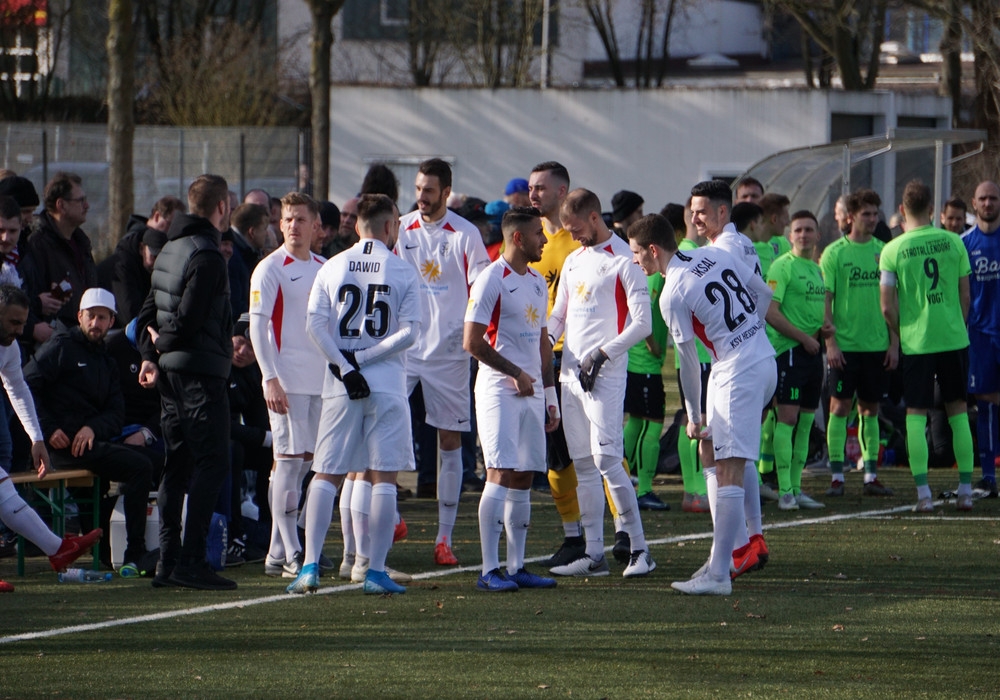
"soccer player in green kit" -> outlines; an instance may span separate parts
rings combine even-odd
[[[776,391],[777,419],[774,429],[773,445],[780,495],[778,504],[781,510],[813,509],[825,507],[801,491],[801,476],[807,456],[809,437],[821,393],[823,374],[820,335],[827,336],[832,329],[824,323],[825,288],[819,266],[813,259],[820,234],[817,220],[812,213],[804,210],[792,214],[790,226],[791,251],[778,257],[769,269],[767,281],[774,293],[766,318],[768,337],[775,350],[778,369],[778,382]]]
[[[898,333],[903,354],[900,365],[903,375],[907,449],[918,496],[915,512],[934,512],[934,505],[927,479],[928,465],[928,447],[925,436],[928,410],[934,406],[934,378],[937,377],[952,433],[953,446],[959,474],[957,509],[965,511],[972,509],[973,445],[966,404],[969,341],[966,325],[970,300],[970,260],[961,239],[951,233],[931,226],[932,196],[930,188],[918,180],[912,180],[904,188],[902,207],[904,234],[885,245],[880,260],[880,288],[882,313],[890,328]]]
[[[863,494],[889,497],[893,492],[878,481],[876,470],[879,446],[878,404],[888,390],[888,372],[896,368],[899,356],[899,338],[885,324],[881,314],[878,265],[883,243],[873,237],[881,199],[872,189],[859,189],[845,200],[851,227],[847,235],[833,242],[824,250],[820,262],[826,288],[825,320],[837,330],[826,341],[831,399],[827,438],[832,480],[827,496],[844,496],[845,445],[847,434],[847,422],[856,394],[861,428],[859,432],[865,471]]]

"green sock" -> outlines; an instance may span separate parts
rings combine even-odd
[[[793,493],[801,493],[801,478],[809,450],[809,440],[812,426],[815,419],[815,412],[800,412],[794,433],[793,452],[790,474]]]
[[[760,457],[758,461],[758,470],[759,474],[764,474],[773,471],[774,467],[774,431],[776,419],[774,410],[768,410],[761,427],[760,453]]]
[[[790,474],[793,448],[792,443],[794,427],[776,420],[774,428],[773,444],[774,448],[774,461],[780,492],[783,495],[792,491],[791,478]]]
[[[878,419],[877,415],[869,416],[861,415],[859,436],[863,459],[867,465],[868,460],[877,464],[880,445],[880,436]]]
[[[660,450],[659,441],[663,426],[662,422],[656,422],[649,420],[643,420],[635,452],[635,460],[632,461],[638,481],[638,495],[644,495],[650,492],[658,463]]]
[[[929,454],[925,432],[927,421],[927,415],[907,414],[905,419],[906,431],[906,442],[911,472],[915,483],[919,487],[928,485],[928,464]]]
[[[629,416],[623,431],[624,445],[624,455],[629,464],[634,466],[636,463],[637,451],[644,422],[641,418]]]
[[[847,437],[847,418],[831,414],[829,418],[827,433],[827,440],[828,452],[832,473],[837,474],[843,474],[845,463],[845,445]]]
[[[952,431],[952,441],[958,469],[960,484],[971,484],[973,473],[973,458],[974,450],[970,427],[967,413],[965,412],[949,417],[948,421]]]
[[[683,429],[678,434],[678,453],[680,460],[684,492],[699,495],[703,495],[708,492],[704,477],[699,467],[697,452],[697,440],[689,439]]]

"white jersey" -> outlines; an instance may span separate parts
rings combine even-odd
[[[563,353],[560,382],[576,381],[579,363],[594,350],[600,347],[609,358],[601,370],[602,375],[625,379],[627,366],[627,349],[649,336],[652,327],[650,302],[646,276],[634,261],[629,246],[613,233],[608,240],[598,245],[581,247],[568,255],[562,269],[555,302],[548,323],[550,335],[557,336],[564,331]]]
[[[355,352],[371,348],[398,331],[402,322],[420,322],[419,282],[416,272],[410,264],[398,259],[382,242],[371,239],[362,239],[352,247],[327,261],[316,277],[308,303],[308,314],[326,319],[322,330],[338,348]],[[393,393],[405,396],[405,369],[402,352],[385,354],[361,368],[371,392]],[[324,366],[323,398],[346,395],[346,387]]]
[[[465,321],[487,325],[485,338],[499,354],[535,379],[535,393],[540,395],[542,391],[540,345],[541,333],[546,332],[547,287],[545,281],[539,273],[529,267],[524,275],[519,274],[501,257],[480,274],[471,290]],[[514,379],[481,362],[476,381],[476,392],[517,395]]]
[[[746,366],[760,360],[774,358],[774,351],[766,335],[765,324],[757,313],[755,298],[751,293],[746,270],[743,264],[725,249],[709,246],[694,250],[676,251],[666,268],[664,288],[660,296],[661,311],[675,342],[679,344],[697,337],[713,356],[713,373],[724,370],[727,364]]]
[[[468,358],[463,349],[463,320],[469,296],[469,290],[476,278],[490,262],[478,228],[449,209],[439,222],[427,223],[422,220],[418,210],[401,217],[400,231],[395,251],[398,256],[412,265],[419,272],[421,291],[421,333],[406,355],[422,360],[451,361]]]
[[[747,266],[751,272],[763,277],[758,254],[752,241],[745,235],[739,232],[732,223],[727,223],[719,235],[709,245],[729,251],[735,258]]]
[[[309,296],[315,277],[323,265],[325,259],[310,253],[308,260],[301,260],[289,254],[282,245],[259,262],[252,273],[250,284],[250,312],[252,325],[262,322],[266,324],[266,342],[270,347],[268,352],[262,350],[260,341],[253,343],[264,381],[277,377],[286,394],[319,395],[321,388],[316,380],[325,370],[326,360],[306,333],[306,315]],[[262,338],[252,328],[251,333],[256,338]]]

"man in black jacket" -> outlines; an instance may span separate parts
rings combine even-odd
[[[122,487],[127,540],[123,563],[135,565],[141,563],[146,550],[145,541],[147,499],[152,483],[152,465],[144,455],[128,447],[110,441],[122,434],[124,403],[115,362],[107,353],[104,340],[113,322],[114,298],[108,290],[92,287],[82,294],[78,314],[79,326],[57,333],[35,355],[25,368],[24,377],[33,394],[43,434],[50,448],[50,458],[55,468],[87,468],[105,480],[120,482]]]
[[[97,265],[98,279],[101,287],[108,289],[114,294],[117,306],[116,327],[123,328],[137,315],[150,289],[150,276],[156,258],[166,241],[166,233],[175,214],[184,211],[184,203],[176,197],[166,196],[156,202],[148,219],[134,213],[130,218],[126,233],[118,243],[113,253]]]
[[[96,267],[89,238],[80,227],[86,222],[89,203],[79,175],[59,171],[46,186],[44,196],[45,212],[38,217],[36,229],[22,245],[22,257],[18,269],[24,281],[23,289],[28,293],[32,304],[29,315],[29,324],[33,325],[32,338],[24,338],[26,342],[34,341],[36,346],[46,341],[53,333],[53,321],[57,320],[67,327],[78,325],[77,313],[82,292],[98,284]]]
[[[168,240],[154,264],[150,293],[139,315],[140,343],[143,360],[139,376],[140,385],[159,388],[161,396],[161,425],[167,453],[158,499],[161,514],[160,561],[152,584],[156,587],[176,585],[207,590],[236,589],[236,583],[212,572],[205,559],[206,541],[211,515],[230,466],[227,382],[232,362],[232,324],[226,263],[219,249],[221,231],[230,214],[227,182],[219,175],[201,175],[188,187],[189,214],[176,214],[168,232]],[[183,542],[181,538],[181,507],[186,487],[188,500]]]

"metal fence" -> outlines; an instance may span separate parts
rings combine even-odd
[[[160,197],[171,195],[185,199],[188,185],[198,175],[209,172],[222,175],[241,198],[249,190],[259,188],[279,197],[297,188],[299,165],[307,163],[308,131],[296,128],[199,128],[137,127],[134,142],[134,211],[145,216]],[[0,123],[0,167],[12,170],[32,180],[41,198],[45,183],[58,171],[65,170],[80,174],[89,203],[88,221],[83,227],[94,243],[95,257],[99,258],[111,251],[116,242],[108,239],[108,173],[109,147],[106,127],[102,125],[9,123]]]

